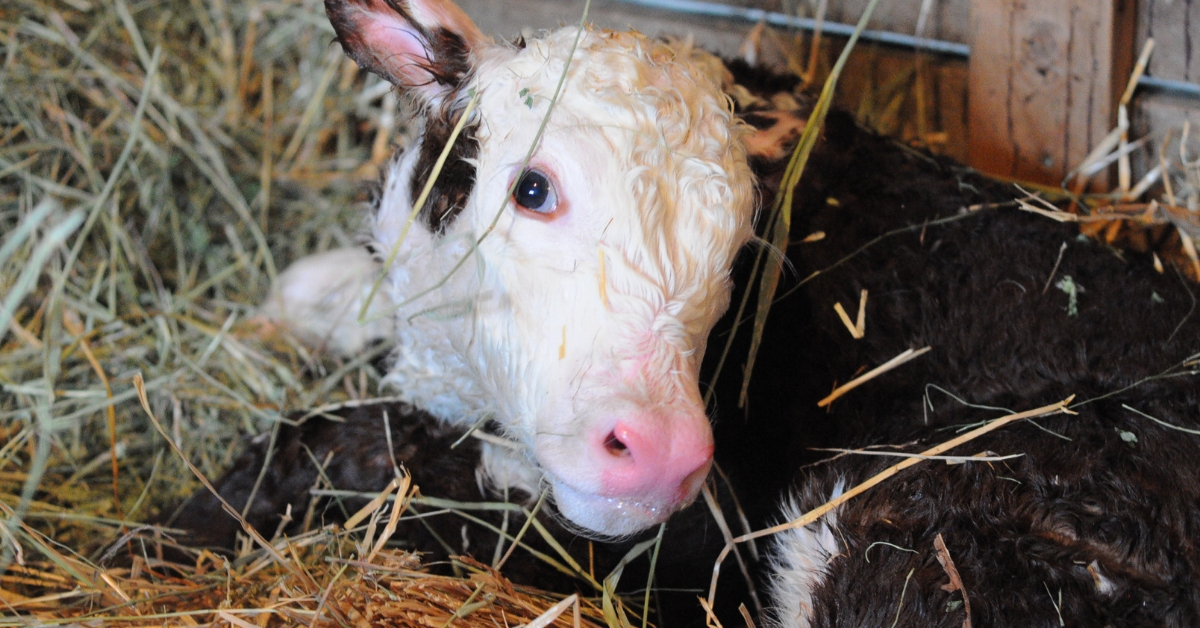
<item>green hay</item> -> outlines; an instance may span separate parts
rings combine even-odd
[[[96,2],[15,0],[0,8],[0,391],[0,501],[12,509],[4,527],[11,536],[27,521],[47,537],[93,559],[125,531],[196,489],[181,461],[170,455],[138,407],[132,377],[143,374],[152,406],[187,455],[209,476],[217,476],[240,446],[240,434],[261,432],[296,409],[354,399],[362,375],[374,391],[379,377],[364,360],[348,364],[324,361],[286,339],[262,334],[250,318],[279,266],[303,255],[351,243],[363,217],[361,189],[378,171],[370,150],[386,112],[379,80],[358,71],[336,47],[319,0],[238,3],[160,0]],[[17,558],[12,543],[4,545],[4,565]],[[111,407],[116,421],[111,435],[106,417]],[[116,452],[116,479],[109,461]],[[405,129],[386,129],[393,138]]]

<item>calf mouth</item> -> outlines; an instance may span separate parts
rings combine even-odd
[[[655,525],[665,522],[672,514],[689,506],[696,498],[707,474],[707,467],[697,480],[681,487],[676,495],[662,498],[636,499],[630,496],[607,496],[577,489],[557,478],[548,478],[558,511],[585,536],[597,539],[613,539],[631,536]]]

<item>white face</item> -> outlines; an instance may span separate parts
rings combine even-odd
[[[711,465],[712,435],[699,393],[698,372],[709,331],[728,305],[731,258],[751,235],[753,180],[746,163],[741,134],[719,82],[696,52],[626,33],[586,32],[571,63],[565,89],[548,120],[546,116],[577,31],[564,28],[518,49],[475,42],[471,52],[473,72],[466,84],[437,104],[456,107],[477,91],[475,183],[460,214],[445,224],[444,234],[410,233],[389,278],[398,304],[451,276],[435,293],[399,309],[400,349],[392,380],[416,402],[450,420],[472,423],[486,413],[501,422],[551,488],[560,512],[581,528],[603,535],[627,535],[659,522],[694,499]],[[398,162],[386,187],[374,233],[385,251],[393,247],[408,215],[415,149]],[[546,131],[527,164],[525,158],[543,120]],[[450,270],[468,253],[461,271]]]

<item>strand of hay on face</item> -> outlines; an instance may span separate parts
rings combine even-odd
[[[932,347],[926,347],[919,350],[909,349],[874,369],[836,388],[826,397],[818,402],[818,407],[827,407],[834,401],[848,392],[888,371],[889,371],[930,351]]]
[[[459,136],[471,117],[473,111],[480,99],[481,93],[472,91],[470,98],[441,151],[420,193],[414,202],[409,215],[395,243],[382,265],[382,271],[372,286],[358,314],[358,323],[362,324],[367,321],[370,306],[395,262],[411,228],[429,196]]]
[[[590,10],[591,0],[585,0],[576,36],[568,53],[555,90],[548,104],[546,112],[542,118],[521,164],[520,171],[527,167],[540,144],[550,117],[557,105],[566,83],[571,65],[583,34],[587,31],[586,26]],[[474,244],[448,271],[439,281],[417,295],[408,299],[407,303],[431,291],[439,289],[478,251],[478,246],[494,231],[510,202],[521,178],[516,176],[509,186],[491,221],[479,236],[474,239]]]
[[[922,457],[937,456],[956,447],[1009,424],[1022,420],[1060,413],[1075,414],[1067,407],[1075,397],[1072,395],[1062,401],[1035,409],[999,418],[976,429],[920,453],[921,457],[909,458],[884,470],[862,483],[855,486],[836,498],[792,521],[775,526],[736,538],[725,546],[715,562],[707,603],[711,606],[715,599],[717,583],[722,562],[733,549],[735,544],[810,525],[822,517],[850,500],[894,476],[900,472],[923,461]]]
[[[720,506],[712,492],[707,481],[701,489],[706,503],[726,543],[730,544],[733,540],[733,536]],[[740,552],[735,551],[734,555],[744,579],[748,587],[750,597],[756,608],[756,612],[760,614],[764,611],[759,599],[754,583]]]

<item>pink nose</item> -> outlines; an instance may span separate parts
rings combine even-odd
[[[698,492],[711,466],[713,449],[712,433],[704,413],[686,413],[667,415],[652,412],[630,416],[616,423],[611,430],[595,443],[601,449],[596,456],[603,466],[602,483],[604,496],[655,503],[661,507],[675,509],[690,502]]]

